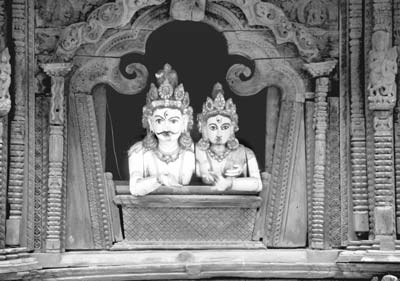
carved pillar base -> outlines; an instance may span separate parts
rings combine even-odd
[[[19,218],[14,218],[16,219],[11,218],[6,221],[6,228],[7,232],[6,239],[6,245],[11,246],[18,246],[19,244],[20,229],[21,221]]]

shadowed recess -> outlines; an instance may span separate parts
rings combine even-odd
[[[236,63],[244,64],[253,69],[253,63],[246,58],[236,55],[229,55],[227,51],[227,43],[223,35],[207,24],[203,23],[176,21],[165,25],[154,31],[150,36],[147,42],[145,55],[131,53],[122,57],[120,67],[121,71],[130,79],[134,78],[135,74],[124,73],[125,66],[131,63],[139,62],[146,66],[149,72],[149,82],[143,92],[132,96],[119,94],[107,85],[107,101],[109,112],[107,119],[106,150],[106,171],[112,172],[115,179],[129,179],[127,156],[127,152],[130,146],[145,137],[145,131],[141,126],[142,108],[145,104],[147,91],[151,82],[156,83],[154,75],[158,70],[162,69],[165,63],[169,63],[178,73],[179,81],[189,93],[194,113],[194,118],[196,122],[197,114],[201,112],[202,104],[211,93],[213,87],[216,82],[222,82],[225,92],[225,98],[232,98],[237,107],[239,118],[239,131],[236,135],[240,142],[249,147],[256,153],[260,167],[264,167],[265,135],[265,110],[266,102],[265,94],[261,93],[253,96],[243,97],[237,96],[231,92],[226,82],[225,78],[228,68]],[[191,133],[195,143],[201,138],[196,123]],[[117,163],[120,171],[118,172]]]

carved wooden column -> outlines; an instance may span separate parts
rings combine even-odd
[[[373,113],[374,139],[374,165],[375,169],[374,192],[374,225],[375,239],[380,242],[380,249],[385,250],[394,250],[395,226],[394,179],[394,158],[393,111],[396,101],[396,87],[395,76],[397,72],[397,49],[392,47],[392,0],[373,0],[373,25],[372,48],[368,55],[369,69],[368,98],[369,104],[369,108]]]
[[[351,93],[350,97],[351,103],[350,143],[351,147],[351,188],[353,212],[353,220],[354,230],[359,236],[363,233],[368,233],[369,229],[368,200],[367,167],[366,144],[366,133],[362,89],[360,81],[361,77],[361,71],[362,67],[360,59],[362,52],[361,48],[362,42],[362,0],[350,1],[350,30],[349,34],[350,56],[350,89]]]
[[[62,229],[63,225],[64,207],[64,195],[65,191],[62,190],[65,170],[63,172],[64,142],[64,77],[70,70],[73,64],[65,63],[51,63],[42,65],[45,72],[51,76],[51,96],[49,122],[50,122],[49,149],[49,167],[48,190],[47,217],[46,248],[46,252],[60,252],[64,249],[62,245],[63,239],[63,233]]]
[[[395,171],[396,205],[396,216],[397,234],[400,235],[400,108],[399,99],[397,99],[397,105],[395,111],[395,125],[394,123],[395,129]],[[393,45],[397,47],[399,54],[400,52],[400,0],[393,0],[393,34],[394,36],[393,41]],[[399,95],[400,83],[400,78],[397,81],[397,91]],[[397,72],[399,73],[399,68]],[[400,65],[399,63],[398,69]]]
[[[305,67],[314,78],[316,78],[315,103],[315,112],[314,116],[315,134],[315,143],[314,168],[312,198],[311,207],[312,205],[312,217],[310,238],[312,248],[321,249],[325,248],[326,243],[325,230],[325,188],[326,148],[328,113],[327,95],[329,90],[329,80],[328,76],[337,64],[336,60],[331,61],[306,64]]]
[[[6,244],[10,246],[16,246],[20,245],[22,210],[25,179],[24,173],[25,163],[25,154],[26,150],[25,143],[26,99],[25,92],[26,68],[25,69],[26,61],[26,8],[27,4],[25,0],[16,0],[12,2],[12,13],[13,17],[12,26],[12,35],[15,46],[14,75],[13,79],[14,83],[15,99],[14,97],[15,109],[13,119],[11,122],[11,129],[9,157],[9,179],[8,192],[9,214],[6,224]]]
[[[6,217],[7,181],[7,129],[8,121],[7,116],[10,110],[11,106],[11,102],[9,92],[9,88],[11,80],[10,76],[11,74],[11,66],[9,62],[10,58],[8,47],[2,50],[0,57],[0,76],[1,80],[0,87],[0,249],[5,248],[5,239],[6,235],[5,231]]]

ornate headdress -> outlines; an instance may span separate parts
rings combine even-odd
[[[163,69],[156,73],[155,75],[157,79],[158,88],[152,83],[151,83],[149,92],[147,93],[146,104],[143,108],[143,118],[144,116],[143,124],[146,129],[147,127],[147,122],[145,119],[150,116],[155,108],[166,107],[174,108],[178,109],[182,111],[182,113],[192,115],[192,109],[189,105],[190,101],[188,92],[185,92],[183,84],[178,84],[178,76],[175,70],[173,70],[169,64],[165,64]]]
[[[221,83],[216,83],[213,88],[212,95],[214,99],[208,97],[205,103],[203,104],[202,113],[198,115],[199,128],[201,132],[202,123],[207,122],[208,118],[218,115],[222,115],[227,117],[231,119],[234,124],[234,130],[238,132],[238,116],[236,112],[236,106],[231,99],[225,100],[224,96],[224,92]]]

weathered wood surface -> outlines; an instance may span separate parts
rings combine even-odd
[[[172,186],[168,187],[164,186],[160,187],[151,193],[153,195],[164,195],[162,194],[169,195],[223,195],[221,194],[230,195],[256,195],[260,192],[252,191],[243,191],[229,190],[223,191],[213,190],[211,186],[199,185],[191,185],[187,186],[174,187]],[[129,183],[126,181],[114,181],[117,195],[130,195],[129,187]]]
[[[224,208],[258,208],[261,203],[261,198],[257,196],[231,195],[148,195],[141,197],[130,195],[118,195],[114,198],[114,202],[119,205],[126,205],[134,207],[161,208],[207,208],[211,207]]]
[[[75,105],[75,97],[71,96],[70,95],[69,100],[70,105],[68,117],[68,125],[69,129],[68,140],[68,158],[67,185],[71,188],[67,188],[67,202],[66,225],[66,249],[89,249],[94,248],[93,233],[92,228],[88,227],[91,223],[88,203],[88,198],[86,190],[86,179],[84,173],[84,168],[82,156],[82,148],[80,144],[79,128],[78,123],[78,116]]]
[[[162,249],[168,250],[175,249],[202,249],[206,250],[215,249],[266,249],[265,245],[261,242],[257,241],[220,241],[216,242],[212,241],[194,241],[190,242],[180,241],[179,242],[173,241],[148,241],[144,242],[140,241],[129,241],[125,240],[116,244],[110,249],[116,251],[139,250],[144,250],[149,249],[153,250]]]
[[[131,280],[154,279],[163,280],[173,278],[187,279],[221,277],[264,278],[312,278],[316,279],[333,278],[361,278],[369,279],[378,272],[392,272],[396,273],[400,271],[398,255],[386,253],[373,253],[330,250],[324,251],[276,249],[260,250],[182,250],[127,251],[66,253],[52,256],[40,254],[34,255],[45,269],[41,271],[41,276],[45,281],[55,277],[59,280],[77,280],[77,276],[85,276],[85,280]],[[361,260],[363,256],[371,257],[371,262],[367,263]],[[389,261],[392,257],[392,263],[381,264],[381,261]],[[342,263],[346,261],[351,261],[351,263]]]

